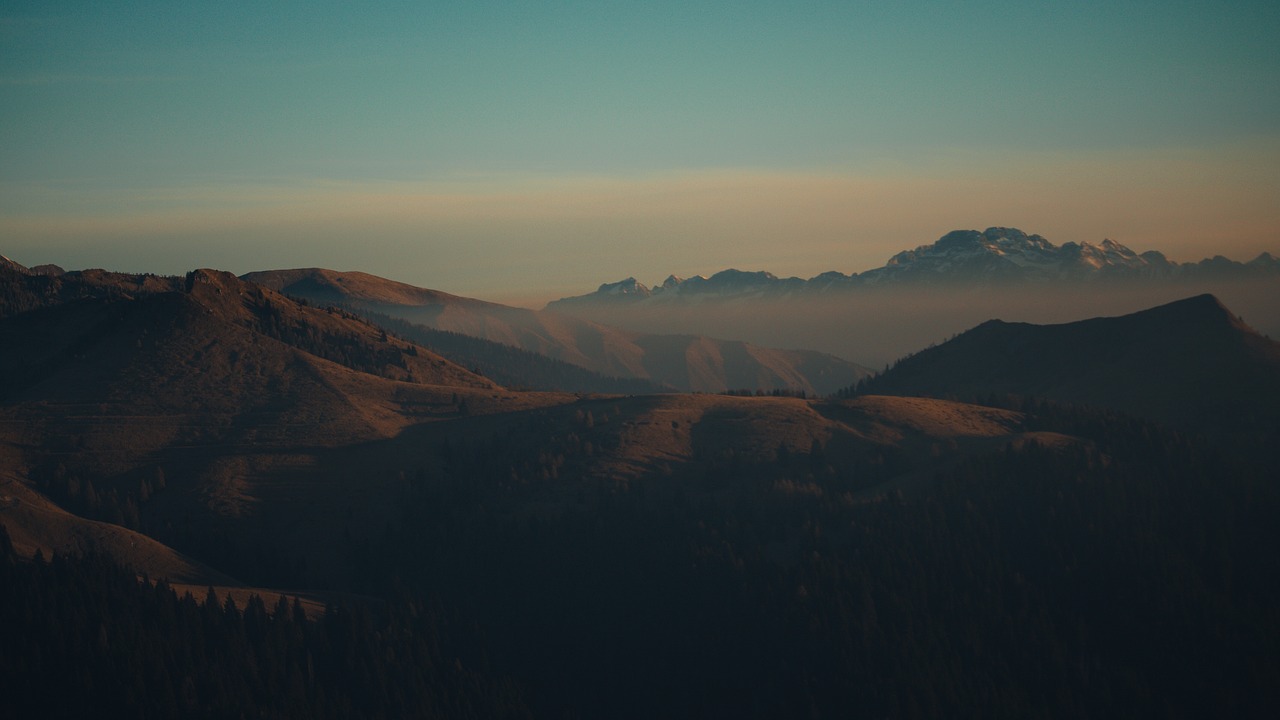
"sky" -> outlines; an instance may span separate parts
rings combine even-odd
[[[1272,2],[619,2],[196,2],[0,0],[0,253],[22,263],[170,274],[211,266],[236,272],[310,266],[363,271],[458,294],[532,306],[630,276],[648,283],[732,267],[808,277],[830,270],[859,273],[954,229],[1011,225],[1058,243],[1113,240],[1188,262],[1218,254],[1241,260],[1280,250],[1280,6]]]

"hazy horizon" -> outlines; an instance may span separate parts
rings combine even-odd
[[[1086,3],[1060,9],[997,1],[959,6],[818,2],[803,6],[659,3],[636,7],[569,2],[359,7],[329,2],[287,8],[234,3],[110,7],[76,2],[15,3],[0,15],[0,251],[20,262],[169,274],[206,266],[237,272],[304,265],[360,271],[462,295],[531,306],[632,275],[649,284],[671,274],[708,274],[731,267],[806,278],[829,270],[860,272],[955,229],[1011,225],[1058,243],[1115,241],[1185,262],[1221,254],[1241,261],[1280,249],[1280,95],[1272,91],[1280,77],[1280,9],[1260,1],[1229,6]]]
[[[994,286],[968,285],[951,287],[921,286],[887,287],[772,300],[745,299],[680,305],[677,312],[667,305],[626,304],[563,308],[572,315],[637,332],[691,334],[739,340],[762,346],[821,351],[877,370],[907,355],[945,341],[988,320],[1058,325],[1098,317],[1120,316],[1209,292],[1258,332],[1273,338],[1280,337],[1280,285],[1272,278],[1255,279],[1205,280],[1124,284],[1068,283]]]
[[[394,281],[460,296],[540,311],[550,302],[572,296],[591,294],[602,284],[615,282],[631,277],[651,288],[659,286],[671,274],[685,279],[696,276],[710,276],[725,270],[760,271],[770,272],[781,278],[796,277],[807,280],[829,270],[837,270],[846,274],[857,274],[881,267],[884,263],[852,270],[840,270],[833,265],[821,270],[802,271],[795,274],[788,274],[767,266],[738,266],[709,264],[697,272],[662,271],[659,276],[643,277],[616,272],[596,277],[581,277],[565,283],[556,290],[547,289],[534,293],[515,291],[496,286],[479,285],[480,289],[489,288],[489,292],[470,292],[453,285],[421,285],[404,278],[414,276],[413,269],[378,273],[359,267],[341,267],[302,262],[289,263],[288,258],[280,257],[284,262],[273,265],[249,266],[242,262],[235,262],[226,266],[204,265],[158,269],[153,265],[144,264],[137,267],[120,267],[104,264],[87,263],[76,256],[67,256],[71,259],[59,262],[38,251],[29,258],[0,251],[0,254],[28,267],[50,264],[57,265],[68,271],[94,269],[131,273],[149,273],[163,275],[178,275],[202,267],[232,272],[237,275],[260,271],[292,269],[315,267],[340,272],[361,272]],[[1195,262],[1213,257],[1214,255],[1175,257],[1158,247],[1144,248],[1132,248],[1139,254],[1153,249],[1164,253],[1174,262]],[[1173,298],[1186,283],[1170,283],[1152,297]],[[1003,295],[997,288],[987,288],[979,284],[958,289],[964,295],[987,292]],[[1206,292],[1215,292],[1212,283],[1192,283]],[[1076,293],[1088,293],[1095,287],[1086,283],[1075,289]],[[1248,262],[1256,256],[1228,257],[1233,261]],[[919,245],[902,246],[892,253],[913,249]],[[1221,284],[1225,287],[1240,283],[1229,281]],[[1270,331],[1271,319],[1267,313],[1267,326]],[[492,266],[492,270],[501,271],[501,266]],[[810,267],[822,267],[819,263]],[[1054,242],[1058,246],[1064,242]]]

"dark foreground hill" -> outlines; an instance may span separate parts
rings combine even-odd
[[[168,379],[187,375],[219,391],[202,396],[192,388],[184,389],[186,402],[223,401],[241,406],[251,390],[233,384],[255,382],[246,378],[270,376],[273,381],[310,374],[339,373],[319,360],[389,380],[425,384],[491,388],[494,384],[411,344],[391,341],[382,330],[348,315],[306,307],[276,293],[216,271],[198,270],[181,279],[97,273],[50,278],[26,277],[7,285],[18,299],[10,308],[32,307],[34,312],[15,312],[5,325],[13,350],[4,356],[3,394],[41,393],[44,385],[62,390],[102,378],[147,382],[145,365],[156,366],[152,373]],[[163,389],[158,383],[145,388],[154,393]],[[233,395],[227,396],[227,382],[232,382]],[[97,386],[97,391],[110,394],[110,388]]]
[[[1201,295],[1137,313],[1113,318],[1099,318],[1060,325],[1034,325],[991,320],[942,344],[898,361],[891,370],[862,384],[865,392],[979,399],[1010,394],[1106,407],[1187,427],[1253,434],[1274,439],[1280,426],[1280,345],[1252,331],[1211,295]]]
[[[408,425],[436,418],[562,401],[559,396],[506,395],[493,383],[349,314],[313,308],[221,272],[202,270],[174,279],[97,272],[49,277],[11,274],[4,285],[11,313],[0,322],[0,472],[5,483],[18,483],[7,492],[10,532],[21,547],[51,550],[117,549],[130,561],[175,580],[222,583],[227,577],[136,534],[141,530],[169,546],[181,532],[220,527],[248,513],[257,500],[246,488],[258,478],[273,478],[289,467],[300,473],[328,448],[392,437]]]
[[[726,713],[736,717],[1191,716],[1271,717],[1280,703],[1279,629],[1271,600],[1280,589],[1275,486],[1265,474],[1146,423],[1051,410],[1033,420],[1058,430],[1024,434],[1021,414],[926,400],[878,397],[814,408],[871,437],[905,439],[906,454],[836,452],[836,443],[771,448],[734,425],[758,418],[758,432],[792,425],[800,400],[728,398],[696,417],[686,408],[655,405],[644,419],[602,404],[564,418],[524,418],[498,432],[463,433],[404,457],[431,464],[402,483],[382,483],[368,459],[344,468],[353,513],[331,514],[332,558],[357,570],[339,585],[387,602],[385,611],[358,605],[297,628],[297,613],[264,613],[262,604],[226,603],[220,612],[140,587],[131,575],[77,564],[6,574],[0,605],[24,611],[9,617],[46,619],[47,634],[17,633],[4,656],[4,673],[16,690],[0,695],[0,709],[71,711],[108,699],[124,710],[176,707],[189,714],[268,709],[282,717],[383,717],[412,699],[453,718],[505,709],[536,716],[701,717]],[[613,432],[645,449],[672,429],[672,409],[693,438],[711,432],[712,454],[675,473],[677,458],[658,450],[607,475],[584,472],[594,456],[616,457],[607,439]],[[321,485],[260,501],[308,514],[334,490]],[[928,483],[875,500],[864,485],[931,467]],[[275,518],[276,532],[253,538],[253,551],[268,556],[286,549],[279,535],[306,529]],[[362,519],[374,497],[391,493],[397,508],[374,527]],[[292,568],[290,584],[321,575],[317,568]]]

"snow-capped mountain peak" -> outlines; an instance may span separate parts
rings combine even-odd
[[[633,276],[617,282],[602,284],[597,291],[597,295],[615,296],[620,295],[642,297],[648,297],[651,293],[650,288],[639,282]]]
[[[1136,252],[1109,237],[1098,244],[1067,242],[1059,247],[1042,236],[1007,227],[991,227],[984,230],[954,230],[932,243],[894,254],[883,267],[849,275],[830,270],[811,279],[781,278],[765,271],[724,270],[709,277],[700,275],[684,279],[671,274],[661,285],[650,290],[632,278],[602,286],[596,293],[557,301],[551,305],[611,300],[695,300],[826,292],[902,284],[972,284],[1022,282],[1088,282],[1100,280],[1185,278],[1206,275],[1252,275],[1280,273],[1280,261],[1267,252],[1246,264],[1220,257],[1195,263],[1174,263],[1157,251]]]

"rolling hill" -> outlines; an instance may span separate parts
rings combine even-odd
[[[195,582],[216,572],[256,585],[280,583],[349,587],[357,573],[348,544],[405,522],[397,509],[403,492],[424,482],[467,482],[480,477],[560,478],[534,493],[543,512],[562,513],[573,507],[581,487],[643,481],[654,476],[698,478],[743,464],[786,472],[785,457],[806,458],[818,447],[832,467],[867,469],[849,487],[866,488],[944,459],[911,460],[913,451],[942,442],[950,459],[974,450],[952,436],[987,435],[1011,443],[1024,432],[1011,414],[995,427],[970,420],[996,411],[936,401],[881,400],[874,413],[866,400],[836,404],[795,399],[686,395],[590,397],[506,390],[344,311],[312,307],[225,273],[200,269],[180,279],[143,278],[106,273],[49,277],[10,277],[11,297],[27,286],[26,309],[0,319],[0,343],[13,350],[0,355],[0,450],[17,492],[6,493],[24,512],[1,512],[24,548],[71,549],[74,537],[116,537],[97,544],[155,575]],[[955,417],[952,423],[891,421],[890,404],[898,416]],[[61,508],[60,514],[32,514],[35,507]],[[132,550],[153,544],[171,551]]]
[[[78,515],[173,537],[194,528],[227,527],[252,514],[260,499],[246,488],[256,480],[316,465],[327,450],[394,436],[408,425],[437,419],[563,402],[569,396],[514,394],[414,344],[388,338],[383,330],[349,314],[309,307],[225,273],[200,269],[180,279],[159,280],[103,273],[55,278],[14,275],[6,279],[7,297],[25,297],[35,308],[0,320],[0,439],[10,480],[27,484]],[[23,515],[24,541],[50,550],[67,546],[67,518],[47,513],[49,533],[42,535],[32,514]],[[155,565],[153,555],[127,558],[162,575],[172,563]],[[8,493],[26,508],[40,504],[18,493]]]
[[[354,311],[389,316],[429,328],[472,336],[534,352],[611,377],[641,379],[685,391],[720,392],[727,390],[788,390],[825,395],[869,373],[865,368],[827,354],[802,350],[778,350],[742,342],[719,340],[696,335],[656,335],[631,332],[551,312],[515,308],[423,289],[361,273],[310,268],[247,273],[243,279],[318,304],[337,304]]]

